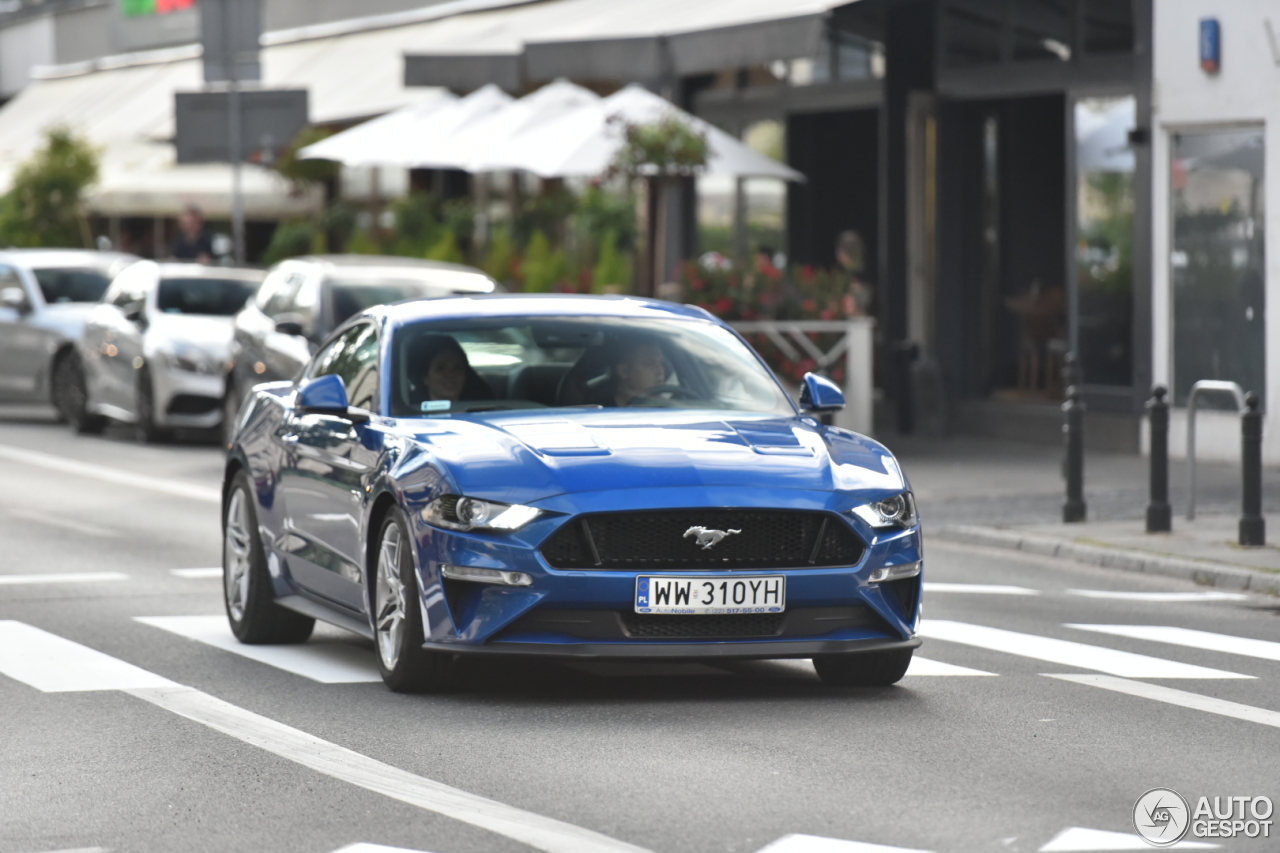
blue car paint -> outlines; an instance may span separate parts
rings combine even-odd
[[[632,610],[637,571],[553,569],[537,550],[555,531],[584,512],[695,507],[762,507],[829,511],[850,526],[867,547],[857,566],[735,572],[735,576],[786,575],[788,608],[867,604],[893,632],[845,628],[814,638],[678,641],[688,655],[733,653],[735,646],[756,656],[784,656],[801,647],[800,639],[822,639],[825,649],[914,645],[919,604],[908,614],[894,595],[866,579],[874,569],[922,560],[921,530],[873,529],[848,510],[901,493],[910,487],[890,451],[865,436],[823,425],[797,410],[793,416],[682,409],[540,409],[391,419],[383,414],[353,425],[352,451],[373,462],[360,482],[359,506],[335,505],[358,525],[359,553],[369,559],[375,508],[387,496],[401,509],[410,526],[428,645],[459,650],[573,652],[576,647],[614,645],[661,651],[663,640],[590,642],[563,634],[508,635],[496,640],[495,635],[534,607]],[[310,565],[289,548],[280,490],[291,456],[277,437],[298,400],[294,382],[260,385],[240,416],[228,460],[228,474],[244,468],[255,485],[259,523],[277,597],[288,603],[301,595],[343,624],[371,625],[371,592],[366,575],[358,599],[340,601],[299,584],[298,569]],[[407,302],[368,311],[351,321],[371,318],[381,327],[382,400],[391,399],[387,343],[404,326],[427,320],[535,316],[675,317],[724,325],[702,310],[635,298],[495,296]],[[540,507],[549,513],[513,533],[465,532],[432,527],[421,516],[427,504],[444,493]],[[534,579],[531,588],[479,585],[453,610],[442,591],[440,563],[526,572]]]

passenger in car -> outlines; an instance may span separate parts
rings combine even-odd
[[[418,377],[411,384],[412,403],[426,410],[426,404],[432,401],[458,402],[495,399],[492,389],[470,365],[466,353],[456,339],[448,335],[426,335],[416,341],[410,352],[410,372]]]

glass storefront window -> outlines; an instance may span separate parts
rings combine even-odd
[[[1261,128],[1186,132],[1173,135],[1170,179],[1173,229],[1170,267],[1173,296],[1173,375],[1176,403],[1183,404],[1193,383],[1203,379],[1231,380],[1265,399],[1264,132]]]
[[[1091,385],[1126,386],[1132,385],[1132,359],[1133,286],[1132,263],[1134,202],[1133,195],[1134,156],[1127,137],[1135,122],[1135,102],[1132,97],[1081,99],[1075,105],[1077,195],[1076,200],[1077,345],[1085,382]]]

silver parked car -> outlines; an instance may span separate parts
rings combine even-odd
[[[166,437],[172,427],[213,428],[220,426],[226,366],[233,333],[233,317],[255,293],[264,275],[262,271],[191,264],[139,261],[120,273],[87,319],[78,349],[83,367],[83,381],[70,422],[78,432],[100,432],[108,418],[135,425],[139,441],[154,441]]]
[[[81,335],[85,319],[107,289],[113,276],[139,258],[128,254],[68,249],[14,249],[0,252],[0,399],[9,402],[52,402],[65,419],[71,404],[68,392],[75,382],[76,361],[73,350]]]

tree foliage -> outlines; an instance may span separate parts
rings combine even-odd
[[[60,127],[46,131],[45,145],[17,169],[10,191],[0,198],[0,245],[24,247],[82,247],[88,245],[89,233],[81,211],[82,192],[98,179],[98,156],[91,146],[68,129]]]
[[[666,177],[687,176],[699,173],[707,164],[709,149],[706,135],[679,117],[672,115],[653,123],[636,124],[615,118],[610,120],[621,124],[624,142],[615,155],[609,171],[614,174],[623,174],[634,177]]]

